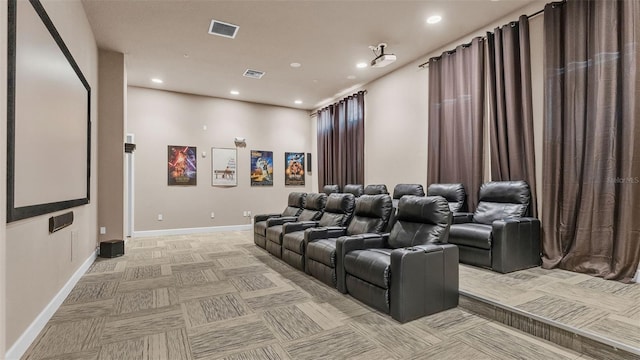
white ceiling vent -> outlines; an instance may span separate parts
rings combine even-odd
[[[209,30],[209,34],[221,36],[229,38],[235,38],[236,35],[239,29],[239,26],[232,24],[223,22],[213,19],[211,22]]]
[[[248,69],[244,72],[243,76],[256,79],[260,79],[264,76],[265,72],[256,70]]]

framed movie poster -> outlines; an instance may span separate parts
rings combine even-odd
[[[305,155],[304,153],[290,152],[285,152],[285,185],[294,185],[305,186],[305,166],[304,168]]]
[[[251,150],[251,186],[273,186],[273,151],[265,151]]]
[[[237,150],[234,148],[212,148],[212,186],[237,186]]]
[[[186,146],[174,146],[168,145],[168,185],[197,185],[197,156],[196,147]]]

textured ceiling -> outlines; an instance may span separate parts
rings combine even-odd
[[[485,26],[529,4],[530,0],[368,1],[202,1],[82,0],[100,48],[125,53],[129,85],[153,88],[297,108],[311,109],[351,88],[367,83]],[[367,46],[388,43],[387,52],[396,54],[398,61],[384,68],[355,68],[358,62],[370,62],[375,56]],[[207,34],[211,19],[240,25],[235,40]],[[248,68],[267,72],[261,80],[242,77],[243,72]],[[444,18],[439,24],[427,25],[426,18],[435,13]],[[163,84],[153,84],[150,78],[162,78]],[[303,64],[298,68],[289,67],[292,62]],[[229,90],[238,90],[240,95],[231,95]],[[296,99],[304,101],[299,105],[293,104]]]

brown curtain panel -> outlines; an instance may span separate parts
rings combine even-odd
[[[523,180],[529,184],[532,197],[530,212],[531,216],[537,217],[535,158],[533,123],[529,22],[527,16],[521,16],[518,22],[513,22],[500,28],[496,28],[493,33],[487,33],[488,85],[489,115],[490,130],[491,178],[496,181]]]
[[[318,111],[317,127],[318,159],[318,182],[320,190],[328,184],[337,184],[342,188],[347,184],[364,184],[364,90]]]
[[[549,4],[544,9],[545,67],[545,107],[543,209],[543,268],[558,267],[569,270],[627,282],[634,276],[640,259],[640,106],[638,99],[640,44],[640,2],[635,0],[622,1],[572,1]]]
[[[468,195],[469,211],[474,210],[478,200],[478,192],[483,180],[483,144],[482,140],[484,107],[484,40],[476,37],[470,45],[458,46],[455,51],[443,53],[440,57],[429,59],[429,113],[428,146],[428,166],[427,183],[462,183]]]

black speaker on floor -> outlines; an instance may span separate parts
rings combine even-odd
[[[312,170],[312,157],[311,153],[307,153],[306,155],[307,167],[307,172],[311,172]]]
[[[124,255],[124,240],[108,240],[100,242],[100,257],[107,258],[111,258],[118,257]]]

